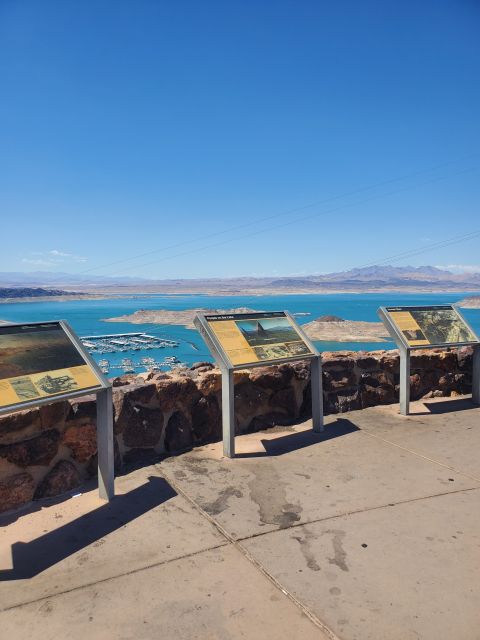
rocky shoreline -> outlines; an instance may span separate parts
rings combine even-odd
[[[457,303],[455,305],[461,308],[480,309],[480,296],[471,296],[464,299]]]
[[[302,326],[303,329],[310,339],[318,341],[355,342],[385,342],[390,337],[382,322],[351,321],[327,316],[312,321]]]

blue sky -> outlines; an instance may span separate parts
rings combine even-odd
[[[158,277],[187,277],[323,273],[381,261],[393,255],[480,229],[479,203],[480,199],[480,5],[477,0],[252,1],[122,0],[98,1],[0,0],[0,165],[1,271],[50,270]],[[392,264],[480,265],[479,236],[466,241],[398,260]]]

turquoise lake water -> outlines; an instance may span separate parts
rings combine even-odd
[[[454,303],[473,293],[419,294],[390,293],[374,294],[345,294],[266,296],[220,296],[188,295],[176,296],[154,295],[136,296],[131,298],[61,302],[18,303],[0,305],[0,319],[13,322],[28,322],[66,319],[80,336],[88,335],[144,331],[148,333],[179,341],[179,347],[138,352],[96,355],[96,359],[108,358],[112,364],[120,363],[122,358],[128,357],[137,363],[142,356],[149,356],[160,361],[166,356],[176,355],[181,361],[190,364],[198,361],[212,360],[207,348],[197,332],[183,327],[147,324],[137,325],[126,323],[105,323],[101,319],[124,315],[140,309],[160,309],[181,310],[195,307],[224,308],[247,307],[264,311],[287,310],[291,313],[310,313],[311,315],[296,318],[299,323],[303,324],[324,315],[336,315],[348,320],[378,321],[377,310],[380,306],[443,304]],[[389,349],[395,346],[392,342],[377,343],[315,342],[320,351]],[[476,332],[480,335],[480,309],[463,309],[463,313]]]

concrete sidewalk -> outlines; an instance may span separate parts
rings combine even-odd
[[[312,434],[309,424],[279,428],[236,438],[238,456],[235,460],[223,459],[219,442],[117,478],[118,497],[108,506],[98,501],[95,488],[67,501],[51,501],[14,517],[0,519],[0,627],[6,638],[60,638],[153,638],[178,639],[301,638],[474,640],[480,637],[480,597],[478,579],[480,568],[480,411],[467,399],[412,403],[413,416],[401,417],[395,405],[328,417],[324,435]]]

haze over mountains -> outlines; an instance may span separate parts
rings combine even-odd
[[[114,277],[41,271],[23,273],[19,272],[0,272],[0,286],[9,287],[56,287],[67,288],[72,292],[79,291],[129,293],[239,293],[292,293],[297,292],[308,293],[336,291],[365,292],[393,290],[416,291],[480,291],[480,273],[464,273],[458,274],[431,266],[414,267],[408,266],[400,267],[376,265],[342,272],[309,276],[214,278],[166,280],[124,276]]]

